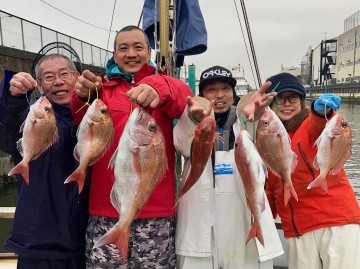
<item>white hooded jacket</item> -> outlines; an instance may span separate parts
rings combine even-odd
[[[207,163],[204,172],[197,182],[179,201],[177,211],[176,254],[184,256],[201,257],[208,257],[213,256],[212,242],[213,230],[221,237],[221,242],[217,242],[217,248],[221,250],[221,255],[239,256],[236,259],[241,261],[246,268],[250,268],[249,264],[266,261],[283,254],[283,250],[274,222],[267,199],[266,200],[266,208],[262,215],[261,221],[263,232],[265,249],[256,239],[252,239],[245,245],[246,239],[251,226],[251,211],[247,208],[245,195],[240,176],[236,168],[233,149],[229,151],[216,151],[215,158],[215,189],[211,158]],[[182,179],[184,183],[190,169],[190,152],[192,137],[196,126],[189,118],[186,108],[174,129],[174,143],[177,150],[181,153],[185,160]],[[233,127],[235,135],[237,129],[236,122]]]

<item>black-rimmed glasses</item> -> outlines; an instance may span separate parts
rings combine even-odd
[[[41,80],[46,84],[50,85],[54,84],[55,81],[57,77],[64,81],[69,80],[75,72],[76,71],[64,71],[58,74],[53,74],[49,73],[45,75],[41,78],[39,79]]]
[[[280,96],[276,96],[277,104],[282,104],[286,102],[287,99],[290,103],[297,103],[300,99],[299,95],[291,95],[286,97]]]

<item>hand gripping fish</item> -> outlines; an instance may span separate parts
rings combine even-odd
[[[209,159],[213,150],[214,145],[215,133],[215,127],[216,125],[215,120],[212,116],[208,116],[203,119],[196,127],[194,134],[193,140],[191,146],[191,166],[190,171],[185,181],[182,185],[178,198],[178,202],[184,194],[195,184],[202,174]]]
[[[250,239],[256,237],[264,247],[264,242],[261,224],[261,215],[265,208],[264,184],[268,174],[267,169],[254,144],[248,132],[242,129],[235,140],[235,146],[234,155],[237,168],[241,177],[245,192],[245,194],[248,206],[252,214],[254,219],[246,241],[246,245]]]
[[[313,166],[318,170],[320,169],[320,174],[314,181],[309,184],[308,189],[320,186],[327,194],[328,188],[326,181],[327,174],[336,174],[342,169],[346,161],[350,158],[351,154],[352,141],[351,140],[351,131],[347,121],[339,114],[337,114],[329,120],[321,134],[315,142],[318,150],[313,162]]]
[[[167,164],[165,141],[163,134],[159,126],[149,113],[141,108],[135,108],[129,118],[119,142],[118,146],[109,163],[109,166],[114,169],[115,180],[110,197],[113,206],[116,208],[120,215],[119,221],[104,235],[95,243],[94,248],[97,248],[106,244],[116,244],[124,263],[127,259],[129,237],[131,224],[135,218],[143,208],[158,182],[166,172]]]
[[[78,141],[74,149],[74,156],[80,163],[78,168],[66,179],[64,183],[68,183],[72,181],[77,181],[79,190],[79,194],[82,191],[88,166],[91,166],[104,155],[112,143],[114,134],[113,122],[108,108],[100,99],[96,99],[90,106],[82,120],[77,131],[77,135]]]
[[[286,207],[290,199],[291,195],[298,201],[298,197],[291,180],[291,174],[294,170],[297,164],[297,155],[292,151],[290,138],[283,124],[276,114],[270,109],[265,109],[264,113],[259,120],[256,132],[256,146],[260,155],[267,166],[274,174],[282,179],[284,191],[284,203]]]
[[[16,174],[21,174],[26,184],[29,185],[29,162],[36,159],[47,149],[58,140],[58,133],[54,111],[52,105],[46,97],[40,97],[30,108],[30,110],[24,122],[21,126],[19,132],[23,132],[22,136],[17,143],[18,150],[23,158],[21,162],[12,169],[8,174],[8,176]]]

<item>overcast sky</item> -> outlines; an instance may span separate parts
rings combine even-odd
[[[360,0],[246,0],[245,4],[259,68],[263,83],[270,76],[279,72],[282,63],[285,67],[298,67],[310,45],[314,50],[324,38],[331,39],[343,33],[345,19],[360,9]],[[103,48],[107,49],[109,31],[100,29],[77,20],[61,12],[64,12],[81,20],[105,29],[110,29],[111,19],[115,0],[9,0],[0,7],[4,11]],[[244,67],[246,79],[254,87],[254,81],[244,43],[236,11],[234,0],[199,0],[208,33],[208,50],[202,54],[185,58],[185,65],[195,64],[197,77],[205,69],[214,65],[221,65],[228,68],[239,64]],[[115,15],[112,24],[112,31],[117,30],[128,24],[137,25],[143,4],[143,0],[117,0],[115,8]],[[240,1],[235,0],[241,19],[242,26],[246,32],[242,17]],[[112,50],[113,34],[110,35],[109,50]],[[55,6],[57,10],[48,5]]]

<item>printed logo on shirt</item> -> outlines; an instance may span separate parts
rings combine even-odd
[[[214,174],[217,175],[229,174],[233,174],[233,169],[231,164],[227,163],[221,163],[219,164],[215,164]]]

